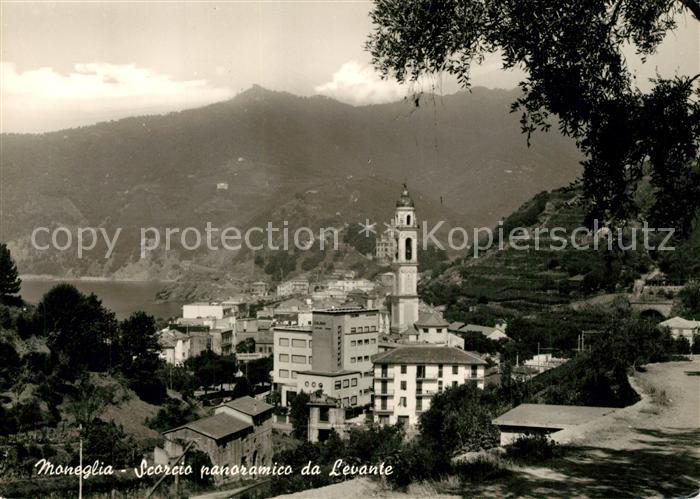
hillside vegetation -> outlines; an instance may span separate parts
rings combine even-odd
[[[422,220],[445,220],[468,227],[492,223],[543,188],[553,188],[571,181],[579,173],[578,154],[571,142],[553,133],[540,136],[529,149],[520,133],[517,116],[508,113],[514,91],[476,89],[472,92],[425,99],[418,109],[409,101],[356,108],[324,97],[305,98],[255,87],[226,102],[167,115],[138,117],[39,135],[3,134],[2,175],[5,186],[2,240],[9,241],[22,273],[170,277],[182,274],[182,259],[219,267],[232,264],[231,252],[186,252],[175,241],[168,257],[157,251],[146,260],[138,260],[139,227],[194,227],[235,225],[243,230],[260,222],[289,220],[290,225],[310,224],[313,229],[330,220],[336,227],[369,219],[388,220],[403,181],[409,184]],[[79,260],[73,252],[39,252],[31,248],[28,238],[35,227],[54,227],[103,226],[111,234],[120,226],[123,230],[114,254],[106,260],[103,241]]]

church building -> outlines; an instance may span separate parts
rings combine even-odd
[[[402,333],[413,327],[419,317],[419,300],[417,291],[418,269],[418,225],[416,217],[414,203],[404,183],[404,189],[397,203],[394,218],[392,222],[396,252],[394,256],[392,267],[395,276],[391,301],[391,333]]]

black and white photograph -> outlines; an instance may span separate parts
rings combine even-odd
[[[471,498],[700,498],[700,0],[0,0],[0,498],[354,499]]]

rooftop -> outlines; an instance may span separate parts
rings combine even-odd
[[[682,317],[677,316],[660,323],[659,326],[672,328],[687,329],[691,329],[700,327],[700,321],[695,321],[682,318]]]
[[[335,377],[347,375],[352,374],[359,374],[360,371],[349,370],[333,371],[309,370],[305,371],[300,371],[298,374],[310,375],[326,377]]]
[[[251,416],[256,416],[274,408],[273,406],[261,400],[256,399],[249,396],[244,396],[222,404],[229,407]]]
[[[215,440],[219,440],[233,435],[248,428],[252,428],[252,425],[227,414],[219,413],[208,417],[196,420],[181,426],[163,432],[163,435],[183,429],[189,429],[193,431]]]
[[[361,307],[342,307],[340,308],[333,308],[329,309],[313,310],[313,314],[336,315],[340,315],[350,313],[356,313],[377,312],[379,309],[368,309]]]
[[[400,346],[392,350],[378,354],[373,359],[374,364],[459,364],[487,364],[484,360],[476,355],[454,347],[444,346],[427,345],[422,345]]]
[[[441,314],[437,312],[420,312],[419,315],[418,321],[414,322],[416,326],[441,327],[449,326],[449,322],[445,321]]]
[[[538,404],[522,404],[518,406],[493,420],[494,425],[540,428],[561,429],[579,425],[608,414],[616,410],[616,408],[606,407]]]

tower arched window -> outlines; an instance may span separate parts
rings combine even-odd
[[[408,237],[405,241],[405,260],[407,261],[411,261],[412,259],[412,239]]]
[[[409,214],[406,219],[406,223],[409,227],[411,224],[411,215]]]

